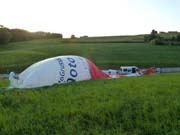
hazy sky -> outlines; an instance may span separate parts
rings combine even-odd
[[[64,37],[68,37],[73,34],[77,36],[81,36],[85,35],[92,36],[120,35],[133,34],[138,34],[149,33],[153,29],[160,31],[180,31],[180,0],[0,0],[0,24],[10,28],[20,28],[25,29],[31,31],[38,31],[55,32],[62,33]]]

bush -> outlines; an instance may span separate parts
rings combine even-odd
[[[9,42],[12,36],[8,29],[6,28],[0,28],[0,44],[5,44]]]
[[[76,38],[75,35],[71,35],[71,39],[75,39]]]
[[[163,45],[163,42],[158,38],[156,38],[152,40],[151,39],[150,44],[157,45]]]
[[[157,38],[160,38],[160,36],[159,36],[157,31],[156,30],[152,30],[150,34],[149,35],[145,35],[144,38],[144,42],[150,42],[151,44],[151,41]]]

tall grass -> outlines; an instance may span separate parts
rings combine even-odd
[[[155,75],[139,77],[134,77],[115,79],[111,79],[91,81],[87,81],[62,85],[58,85],[37,89],[16,89],[12,91],[0,91],[0,134],[8,135],[17,134],[35,135],[40,134],[44,135],[48,134],[67,135],[94,135],[98,134],[107,135],[146,135],[179,135],[180,131],[179,129],[180,123],[180,94],[179,90],[180,86],[179,79],[180,81],[180,74],[165,74],[161,75]],[[4,87],[7,83],[7,81],[0,81],[0,85]]]

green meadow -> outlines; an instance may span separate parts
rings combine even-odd
[[[139,77],[127,77],[116,79],[93,80],[54,86],[36,89],[26,89],[0,90],[0,134],[5,135],[38,135],[36,134],[45,135],[53,134],[62,135],[179,135],[180,131],[179,126],[180,128],[180,73],[168,74],[154,75]],[[0,80],[0,86],[4,88],[8,84],[7,80]]]
[[[82,39],[80,38],[79,40],[75,39],[68,40],[64,39],[55,39],[35,40],[31,41],[10,43],[6,45],[0,47],[0,73],[8,73],[12,71],[20,72],[30,65],[38,61],[51,57],[63,55],[79,55],[87,58],[93,61],[96,65],[102,69],[106,69],[111,68],[117,69],[121,66],[126,65],[135,65],[141,67],[149,67],[153,66],[157,67],[180,66],[180,46],[155,46],[144,43],[123,43],[120,41],[111,43],[111,38],[105,42],[105,40],[103,43],[101,38],[94,38],[95,42],[91,42],[92,38]]]
[[[105,79],[85,81],[78,82],[35,89],[18,89],[8,90],[9,80],[0,80],[0,135],[89,135],[179,135],[180,133],[180,73],[172,73],[170,74],[155,74],[147,76],[135,77],[124,77],[117,79]],[[139,67],[163,67],[180,66],[180,46],[158,46],[142,43],[142,36],[128,37],[112,37],[69,39],[54,39],[36,40],[10,43],[6,45],[0,46],[0,73],[8,73],[11,71],[21,72],[30,65],[38,61],[51,57],[63,55],[79,55],[87,58],[93,61],[96,65],[102,69],[117,69],[123,65],[135,65]]]

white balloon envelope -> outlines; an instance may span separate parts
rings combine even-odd
[[[70,82],[75,81],[79,81],[93,79],[104,78],[108,78],[109,76],[97,68],[92,62],[85,58],[78,56],[70,55],[66,55],[68,56],[60,56],[51,58],[44,60],[43,60],[32,65],[26,69],[16,77],[15,76],[15,75],[12,71],[9,76],[10,84],[10,88],[34,88],[46,86],[50,86],[54,84],[61,84]]]

